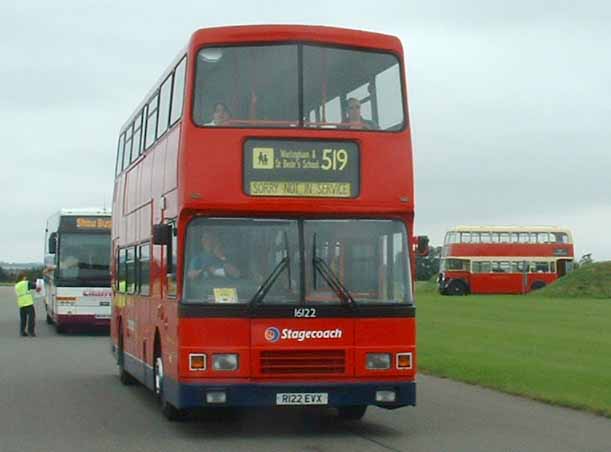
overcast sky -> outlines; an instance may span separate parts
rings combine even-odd
[[[370,30],[399,36],[406,51],[411,121],[416,165],[416,233],[430,235],[432,245],[440,244],[447,229],[456,224],[561,224],[573,229],[577,257],[591,251],[595,260],[611,260],[611,3],[604,1],[370,1],[311,1],[305,2],[279,1],[133,1],[129,2],[76,0],[48,1],[6,0],[0,3],[0,203],[3,212],[0,227],[0,261],[42,261],[45,219],[61,207],[111,206],[116,139],[119,129],[195,29],[211,26],[271,23],[317,24]]]

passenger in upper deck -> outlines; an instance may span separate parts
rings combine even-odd
[[[218,102],[214,104],[213,117],[211,122],[204,124],[207,126],[219,126],[223,124],[231,119],[231,113],[229,109],[224,102]]]
[[[357,98],[352,97],[347,99],[347,106],[348,110],[347,114],[347,118],[345,122],[348,128],[353,129],[366,129],[373,130],[378,128],[374,121],[369,120],[365,119],[361,116],[361,103]]]

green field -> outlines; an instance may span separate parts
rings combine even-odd
[[[459,380],[552,403],[591,411],[611,417],[611,299],[577,298],[547,298],[533,294],[526,296],[485,296],[443,297],[432,290],[430,282],[417,285],[418,349],[419,369],[425,373]]]

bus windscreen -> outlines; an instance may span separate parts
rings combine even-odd
[[[61,233],[59,243],[58,278],[64,282],[71,281],[83,286],[97,285],[106,286],[110,283],[109,263],[110,257],[110,233]]]

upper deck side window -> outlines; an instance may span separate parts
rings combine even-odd
[[[134,120],[121,132],[117,154],[115,175],[117,176],[147,150],[182,118],[184,99],[186,64],[186,55],[180,61],[145,105],[137,113]]]
[[[403,93],[399,60],[389,53],[323,46],[289,44],[203,48],[198,52],[193,116],[194,122],[199,126],[307,128],[376,130],[387,131],[401,130],[405,123]]]

